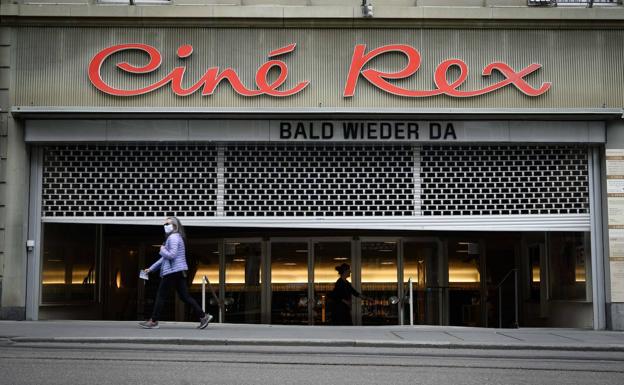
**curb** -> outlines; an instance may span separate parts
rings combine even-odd
[[[413,342],[405,341],[399,342],[360,340],[316,340],[258,339],[204,339],[170,338],[102,337],[9,337],[4,340],[14,344],[25,343],[61,343],[100,344],[129,344],[162,345],[213,346],[283,346],[318,347],[322,346],[329,347],[361,347],[384,348],[424,348],[449,349],[498,350],[539,350],[605,352],[624,352],[624,345],[593,345],[587,344],[565,345],[550,345],[542,344],[538,345],[522,344],[486,344],[464,343],[430,342]]]

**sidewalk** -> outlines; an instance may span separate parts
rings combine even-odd
[[[519,329],[494,329],[442,326],[396,326],[342,327],[226,324],[212,323],[204,330],[198,330],[195,323],[160,322],[160,329],[148,330],[139,328],[138,323],[129,321],[0,321],[0,343],[96,343],[203,345],[329,346],[419,348],[514,349],[608,351],[624,352],[624,332],[566,329],[523,328]]]

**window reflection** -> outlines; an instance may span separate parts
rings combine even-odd
[[[225,299],[228,304],[226,308],[226,321],[237,323],[259,323],[261,315],[261,244],[258,242],[244,243],[240,242],[227,242],[224,244],[225,262]]]
[[[106,317],[114,319],[133,319],[151,312],[157,286],[157,277],[152,276],[148,282],[138,280],[138,271],[151,263],[143,263],[143,259],[147,258],[151,262],[158,258],[157,251],[160,245],[152,246],[157,243],[156,239],[148,239],[149,242],[143,243],[140,236],[129,234],[127,228],[110,226],[103,229],[102,287],[104,291],[102,303],[104,313]],[[173,306],[169,306],[171,298],[167,298],[162,314],[165,320],[174,318],[173,311]],[[149,294],[155,293],[153,297]]]
[[[476,286],[471,284],[478,284],[481,280],[479,269],[479,245],[477,242],[459,241],[461,242],[450,243],[453,245],[453,249],[449,258],[449,280],[451,286],[460,287],[465,287]]]
[[[314,309],[314,323],[321,325],[330,323],[331,319],[331,307],[328,301],[328,293],[332,291],[338,278],[338,274],[334,267],[343,263],[351,264],[351,242],[319,242],[314,244],[314,296],[315,300]]]
[[[215,242],[204,242],[197,240],[189,240],[189,244],[187,252],[187,261],[189,264],[189,273],[192,277],[192,285],[201,285],[203,277],[206,276],[211,284],[217,289],[219,282],[219,257],[218,244]]]
[[[276,242],[271,244],[271,284],[272,298],[271,302],[272,312],[271,317],[272,323],[283,324],[308,324],[308,242]]]
[[[559,300],[586,300],[586,269],[590,259],[587,254],[589,249],[588,244],[589,236],[584,233],[550,233],[550,258],[551,266],[550,270],[551,276],[551,291],[552,299]]]
[[[477,241],[466,239],[459,240],[449,240],[448,245],[449,305],[449,320],[451,325],[478,326],[482,324],[481,313],[481,299],[480,284],[481,280],[480,267],[480,247]]]
[[[213,290],[218,299],[219,294],[219,254],[218,243],[215,241],[189,238],[187,248],[187,263],[189,268],[188,272],[191,279],[192,284],[189,290],[190,293],[200,306],[202,298],[201,287],[204,276],[208,278],[208,285],[206,288],[205,308],[208,313],[215,315],[219,313],[219,301],[213,297]],[[190,306],[186,306],[186,319],[191,320],[195,317]]]
[[[439,324],[441,304],[445,295],[445,289],[441,288],[439,282],[439,269],[438,248],[436,243],[416,242],[404,242],[404,282],[408,282],[411,277],[414,297],[413,308],[414,314],[413,319],[416,324]],[[405,306],[405,323],[409,324],[409,306]],[[409,288],[407,284],[404,287],[404,292],[407,296]]]
[[[362,294],[372,299],[362,302],[362,323],[365,325],[398,324],[398,307],[390,303],[390,297],[396,296],[398,292],[397,277],[397,255],[398,248],[396,242],[361,242],[361,262],[362,268],[361,272]]]
[[[94,225],[58,224],[44,224],[44,240],[42,266],[42,303],[95,301],[96,278],[95,263],[96,259],[95,244],[96,233]]]

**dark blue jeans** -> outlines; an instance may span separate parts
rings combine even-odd
[[[189,295],[188,291],[186,278],[181,271],[166,275],[161,278],[151,319],[154,321],[158,321],[164,304],[164,302],[172,287],[174,287],[182,301],[191,306],[195,314],[200,318],[204,317],[205,315],[198,303]]]

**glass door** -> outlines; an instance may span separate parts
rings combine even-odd
[[[202,306],[202,282],[205,276],[208,281],[206,290],[205,307],[206,312],[212,314],[215,318],[214,322],[223,322],[216,316],[219,314],[220,308],[218,299],[220,295],[220,260],[219,243],[215,240],[198,239],[188,237],[187,254],[188,273],[190,278],[191,285],[189,291],[192,297]],[[186,320],[195,320],[194,315],[190,306],[186,306]]]
[[[362,302],[362,325],[399,325],[399,315],[398,306],[392,303],[391,298],[398,296],[398,241],[388,240],[362,240],[361,245],[361,282],[362,294],[370,299]]]
[[[262,258],[262,245],[260,241],[241,241],[227,240],[224,242],[225,272],[225,296],[224,300],[225,306],[225,321],[233,323],[261,323],[262,292],[261,288]]]
[[[403,267],[404,297],[409,296],[409,280],[412,280],[413,304],[413,324],[442,325],[442,312],[444,300],[446,296],[446,290],[441,284],[441,277],[443,273],[440,269],[439,244],[434,240],[404,240],[403,245]],[[409,306],[407,301],[402,302],[405,313],[404,324],[410,324]]]
[[[287,324],[298,325],[310,323],[308,307],[309,294],[308,289],[309,279],[308,264],[309,252],[309,241],[272,241],[271,246],[270,279],[271,297],[271,324]]]
[[[482,281],[484,266],[484,258],[481,253],[481,246],[478,239],[466,237],[467,238],[451,238],[447,240],[448,264],[449,308],[449,324],[455,326],[483,326],[485,322],[483,315],[483,303],[484,293]]]
[[[331,310],[332,307],[327,296],[333,289],[338,277],[336,266],[340,265],[344,263],[352,265],[351,248],[351,240],[343,241],[313,241],[314,260],[313,281],[313,296],[314,300],[313,313],[313,321],[315,325],[324,325],[331,324],[332,317]]]

